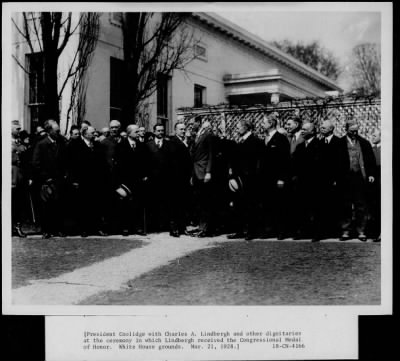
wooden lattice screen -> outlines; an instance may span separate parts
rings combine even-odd
[[[262,136],[262,129],[261,125],[264,115],[273,112],[277,112],[280,125],[281,128],[290,117],[298,116],[304,121],[306,120],[311,121],[319,125],[323,120],[330,119],[335,123],[335,134],[339,136],[343,136],[345,132],[345,124],[347,119],[354,119],[358,121],[360,127],[359,132],[360,135],[370,140],[372,132],[376,129],[380,129],[381,119],[381,103],[380,99],[372,98],[356,98],[329,97],[325,98],[299,100],[281,103],[275,106],[232,107],[227,105],[213,106],[209,106],[201,108],[182,108],[177,111],[178,118],[187,121],[195,117],[210,121],[217,135],[219,130],[224,129],[228,139],[237,139],[236,124],[243,119],[250,119],[254,122],[256,135]]]

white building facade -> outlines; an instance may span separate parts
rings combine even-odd
[[[216,15],[207,13],[192,13],[187,22],[193,29],[199,40],[196,46],[196,58],[186,66],[184,71],[176,70],[160,81],[157,91],[149,98],[139,115],[138,123],[144,124],[149,131],[159,121],[165,122],[168,132],[172,132],[176,117],[176,109],[183,107],[200,107],[204,105],[215,105],[223,103],[238,104],[266,104],[295,98],[325,96],[327,92],[341,92],[340,88],[331,80],[243,29]],[[89,120],[97,129],[107,126],[111,119],[118,119],[121,112],[118,83],[123,76],[121,64],[123,60],[122,30],[117,13],[102,13],[100,17],[100,36],[87,74],[86,107],[85,119]],[[32,103],[32,82],[15,60],[13,64],[12,105],[12,119],[19,119],[26,130],[33,131],[33,125],[40,121],[34,109],[39,106]],[[26,63],[30,50],[17,35],[12,47],[14,54],[21,63]],[[70,91],[67,87],[63,93],[60,120],[61,129],[67,133],[66,114]],[[60,60],[60,74],[64,63],[68,63],[71,56],[66,47]],[[74,38],[68,46],[72,49]]]

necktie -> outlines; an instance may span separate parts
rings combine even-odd
[[[162,144],[161,140],[157,140],[159,141],[157,142],[158,148],[161,148]]]
[[[329,144],[329,142],[328,138],[325,138],[325,144]]]

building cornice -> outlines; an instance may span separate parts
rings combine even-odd
[[[256,50],[278,62],[329,88],[333,90],[343,91],[335,82],[308,66],[291,56],[278,49],[259,37],[249,32],[237,25],[215,14],[205,13],[200,12],[198,13],[192,13],[192,17],[216,30],[247,46]]]

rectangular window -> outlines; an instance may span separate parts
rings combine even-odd
[[[117,120],[121,121],[122,105],[122,95],[123,87],[122,82],[124,74],[124,61],[110,56],[110,120]]]
[[[28,103],[30,122],[30,129],[34,130],[38,125],[42,125],[45,120],[44,109],[44,91],[45,87],[44,76],[44,64],[43,53],[33,53],[26,55],[26,61],[29,74],[28,77],[29,90],[28,95]]]
[[[164,74],[158,74],[157,81],[157,118],[165,122],[168,120],[168,76]]]
[[[199,108],[197,107],[202,107],[205,103],[205,92],[206,88],[200,85],[196,84],[194,86],[194,107]]]

